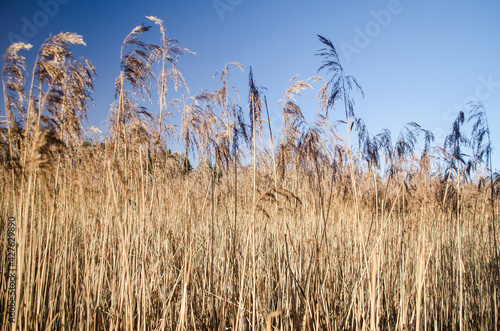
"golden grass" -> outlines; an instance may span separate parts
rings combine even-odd
[[[198,169],[186,178],[172,173],[167,161],[149,170],[136,161],[127,179],[107,151],[97,148],[88,148],[80,153],[81,162],[62,162],[44,176],[33,180],[29,199],[17,196],[23,202],[19,211],[13,204],[14,198],[7,174],[3,174],[1,209],[3,220],[9,215],[16,215],[18,234],[18,278],[19,282],[17,322],[20,329],[157,329],[232,328],[238,311],[239,329],[247,329],[251,323],[254,301],[257,325],[270,327],[268,316],[273,316],[272,327],[285,329],[406,328],[422,327],[443,329],[474,328],[492,329],[495,323],[495,284],[499,277],[495,275],[488,208],[483,202],[474,220],[471,208],[464,208],[460,224],[454,222],[452,211],[438,211],[429,203],[388,217],[384,209],[377,224],[371,207],[361,207],[360,223],[355,222],[352,201],[335,185],[324,237],[318,202],[308,186],[297,189],[301,205],[275,194],[278,205],[269,202],[255,217],[255,279],[250,269],[252,261],[248,245],[252,228],[252,176],[241,172],[237,234],[232,233],[232,182],[224,177],[215,185],[213,202],[209,169]],[[212,202],[214,207],[214,233],[210,227]],[[7,301],[5,284],[1,301]],[[1,262],[4,269],[6,254],[4,250]],[[256,299],[252,298],[254,282],[256,287]],[[461,253],[456,254],[460,239]],[[211,248],[211,235],[216,244]],[[281,315],[269,315],[281,310]]]
[[[104,144],[87,136],[91,144],[81,144],[81,113],[73,113],[72,123],[45,125],[42,117],[59,118],[58,108],[43,109],[43,103],[30,102],[22,131],[8,117],[8,130],[2,130],[0,216],[0,232],[5,235],[8,216],[16,219],[17,286],[15,327],[7,319],[7,235],[0,236],[2,281],[0,297],[0,322],[2,329],[70,330],[250,330],[318,330],[497,329],[500,277],[498,271],[498,182],[488,182],[477,174],[467,181],[440,171],[436,153],[427,152],[421,161],[407,151],[387,162],[385,174],[372,158],[356,151],[328,127],[328,113],[304,131],[291,120],[302,115],[293,97],[310,84],[300,81],[291,85],[283,103],[287,137],[275,151],[259,143],[255,130],[252,136],[252,167],[241,164],[238,138],[246,136],[237,102],[228,92],[227,69],[241,66],[232,62],[225,66],[222,89],[192,98],[184,107],[182,133],[186,153],[194,149],[203,161],[191,172],[182,156],[165,152],[161,126],[166,124],[165,117],[136,118],[139,108],[123,89],[129,78],[122,72],[117,80],[117,104],[111,114],[111,134]],[[144,76],[136,78],[142,93],[149,95],[150,62],[155,55],[165,65],[169,49],[161,20],[151,17],[162,28],[163,48],[142,44],[136,39],[126,40],[127,47],[136,45],[153,53],[138,60]],[[253,93],[253,128],[260,131],[261,99]],[[328,109],[328,85],[323,85],[320,100],[323,110]],[[90,90],[93,67],[87,62],[89,76],[82,77]],[[87,89],[79,97],[80,112],[87,110],[81,103],[89,98]],[[39,96],[46,97],[50,91],[40,82]],[[128,37],[149,30],[140,25]],[[65,60],[50,69],[59,73]],[[26,99],[18,87],[16,101]],[[182,85],[183,79],[175,67],[174,74]],[[159,86],[166,93],[166,76]],[[19,57],[16,66],[25,67]],[[205,160],[214,160],[214,168]]]

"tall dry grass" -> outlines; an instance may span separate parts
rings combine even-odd
[[[491,170],[491,144],[484,109],[479,105],[471,106],[469,134],[465,114],[460,114],[443,148],[433,146],[431,134],[413,122],[404,127],[394,143],[388,130],[372,136],[363,121],[354,114],[354,103],[347,85],[358,86],[353,78],[345,77],[332,43],[321,36],[321,56],[337,59],[324,67],[338,74],[328,81],[314,76],[313,83],[324,81],[318,95],[320,112],[314,122],[307,126],[296,98],[301,90],[313,88],[308,82],[291,80],[283,101],[283,137],[261,124],[267,101],[249,74],[249,107],[240,107],[239,91],[229,89],[229,68],[244,69],[239,63],[227,63],[221,73],[222,88],[173,102],[182,110],[181,136],[186,155],[167,151],[167,80],[172,77],[174,85],[186,85],[175,63],[185,49],[166,37],[162,20],[148,17],[160,27],[162,46],[144,44],[139,37],[151,28],[140,25],[125,38],[121,54],[120,74],[116,81],[116,103],[110,112],[110,131],[104,142],[91,131],[82,129],[95,73],[90,61],[72,56],[73,47],[84,43],[79,35],[62,34],[51,37],[40,48],[28,92],[24,90],[27,66],[19,52],[29,50],[29,45],[17,44],[8,49],[2,64],[6,118],[1,134],[1,160],[0,231],[5,234],[8,216],[16,217],[16,324],[9,323],[7,313],[6,235],[2,234],[0,316],[1,329],[50,329],[225,330],[265,329],[269,330],[418,329],[499,329],[498,217],[500,177]],[[163,69],[159,78],[160,116],[148,113],[133,96],[151,97],[152,63],[160,60]],[[329,110],[345,107],[345,122],[349,134],[347,142],[337,133]],[[187,155],[197,163],[196,169],[189,172]],[[242,109],[248,109],[251,123],[245,124]],[[250,150],[251,165],[240,156]],[[473,157],[466,160],[463,151],[469,148]],[[359,146],[350,143],[357,131]],[[420,141],[425,145],[419,156],[417,146]],[[271,143],[265,143],[261,135],[269,136]]]

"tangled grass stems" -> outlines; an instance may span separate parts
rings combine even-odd
[[[355,116],[352,89],[361,89],[353,77],[346,76],[330,41],[320,36],[324,48],[319,53],[325,61],[321,67],[334,76],[329,80],[312,76],[312,83],[323,82],[317,97],[320,111],[312,124],[306,124],[297,97],[313,85],[291,78],[282,103],[283,127],[281,137],[269,127],[269,144],[263,144],[263,106],[269,121],[265,90],[257,88],[252,70],[249,77],[249,124],[245,123],[238,89],[229,89],[229,68],[244,69],[240,63],[228,62],[222,69],[220,89],[166,103],[168,76],[177,87],[187,86],[175,62],[186,49],[166,37],[163,22],[155,17],[147,17],[160,27],[162,46],[143,43],[139,37],[150,29],[140,24],[124,39],[120,61],[120,74],[115,83],[117,103],[111,108],[109,136],[102,141],[82,128],[96,73],[89,60],[74,57],[72,47],[84,44],[81,35],[63,33],[49,38],[41,47],[33,71],[29,92],[25,94],[26,64],[18,51],[28,51],[30,45],[16,44],[6,51],[2,74],[7,126],[0,131],[1,164],[0,231],[4,233],[9,215],[18,218],[17,236],[16,329],[110,329],[173,330],[198,329],[241,330],[263,328],[268,330],[427,329],[498,329],[498,221],[500,176],[491,169],[491,145],[488,125],[482,105],[470,105],[469,117],[460,112],[443,147],[432,146],[432,134],[413,122],[404,126],[394,143],[388,130],[372,136],[361,118]],[[184,155],[167,150],[166,106],[172,104],[183,110],[180,134]],[[163,64],[159,85],[161,111],[157,117],[135,101],[136,94],[151,99],[154,60]],[[340,136],[328,113],[340,101],[345,110],[347,141]],[[2,235],[1,271],[6,271],[6,237]],[[3,307],[0,315],[2,330],[12,327]],[[8,292],[2,281],[0,305],[7,308]],[[252,163],[247,165],[242,155],[249,150]],[[419,157],[416,147],[421,140],[424,147]],[[358,147],[350,143],[357,131]],[[190,160],[196,159],[196,169],[190,168]]]

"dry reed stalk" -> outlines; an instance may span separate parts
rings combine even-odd
[[[179,315],[179,321],[178,325],[177,330],[184,330],[184,325],[186,321],[187,309],[187,294],[190,276],[191,272],[192,252],[190,251],[189,251],[189,259],[186,261],[184,271],[183,292],[181,302],[181,307]]]
[[[371,257],[372,259],[371,271],[370,284],[370,329],[373,330],[377,330],[377,311],[376,302],[378,301],[376,291],[377,293],[377,276],[379,268],[378,263],[378,254],[376,250],[374,250]]]

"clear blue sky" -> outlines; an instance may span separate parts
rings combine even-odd
[[[247,74],[251,64],[258,85],[266,87],[273,125],[277,130],[281,127],[279,107],[275,104],[283,95],[289,79],[298,73],[302,79],[316,75],[322,59],[314,55],[321,46],[316,36],[320,34],[332,40],[347,71],[356,77],[366,95],[364,99],[357,97],[355,113],[364,119],[373,134],[384,128],[390,129],[395,137],[404,124],[413,120],[434,133],[440,146],[451,126],[456,109],[473,97],[481,98],[490,121],[494,151],[494,168],[500,169],[500,133],[496,128],[500,120],[500,4],[497,0],[439,1],[422,0],[344,1],[321,0],[301,1],[239,0],[170,1],[164,0],[114,1],[43,0],[39,2],[23,0],[0,0],[0,50],[3,54],[13,38],[21,37],[35,46],[27,55],[30,71],[37,50],[48,35],[67,31],[82,34],[88,46],[75,48],[75,53],[86,57],[93,63],[99,76],[96,80],[94,98],[97,105],[88,112],[89,124],[105,130],[108,112],[114,96],[114,81],[119,71],[119,50],[124,37],[137,25],[150,22],[144,16],[153,15],[164,20],[169,37],[178,39],[180,44],[197,53],[180,58],[179,67],[184,74],[192,93],[215,89],[220,83],[211,77],[228,61],[238,61],[246,68],[245,73],[234,71],[231,79],[242,95],[242,107],[248,101]],[[314,90],[306,92],[298,100],[308,121],[312,120],[318,108],[314,100],[318,85]],[[159,33],[156,27],[148,35],[147,41],[159,43]],[[159,111],[156,101],[148,107],[153,112]],[[31,23],[37,30],[28,29]],[[2,103],[1,116],[5,114]],[[342,117],[340,110],[335,116]]]

